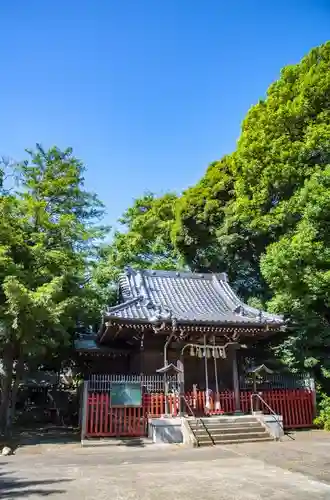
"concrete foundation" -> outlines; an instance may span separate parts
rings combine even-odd
[[[254,412],[253,414],[259,421],[268,431],[273,438],[277,440],[281,439],[284,435],[283,424],[283,416],[281,415],[264,414],[261,412]]]
[[[148,423],[149,435],[153,442],[154,443],[172,444],[183,443],[184,441],[184,432],[182,428],[182,419],[178,417],[177,418],[173,417],[174,418],[163,418],[149,419]]]

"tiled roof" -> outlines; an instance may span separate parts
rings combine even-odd
[[[81,336],[75,339],[74,342],[74,346],[76,350],[99,350],[99,346],[97,345],[95,336],[91,335],[81,335]]]
[[[227,323],[236,324],[283,324],[283,319],[279,316],[260,311],[243,303],[234,292],[228,283],[226,273],[218,274],[144,270],[138,271],[128,268],[120,279],[120,288],[123,302],[107,311],[104,319],[109,320],[119,318],[128,321],[150,322],[163,321],[171,321],[172,317],[179,323],[192,323],[215,324]]]
[[[107,354],[111,352],[121,354],[125,353],[125,350],[121,349],[116,349],[107,347],[100,345],[97,341],[97,336],[92,334],[86,334],[84,335],[79,335],[74,341],[74,347],[76,351],[82,352],[86,351],[90,352],[101,353],[103,352]]]

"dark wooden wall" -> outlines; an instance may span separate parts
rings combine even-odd
[[[135,374],[155,375],[158,369],[163,367],[164,363],[164,352],[158,349],[154,350],[133,351],[127,356],[123,356],[115,358],[111,357],[101,356],[85,358],[83,365],[83,371],[86,378],[90,374],[120,374],[124,375]],[[205,390],[205,363],[204,358],[192,357],[186,354],[184,358],[184,366],[185,388],[186,391],[192,390],[193,384],[196,384],[200,390]],[[230,358],[224,359],[217,359],[217,367],[219,390],[232,390],[232,362]],[[209,388],[215,391],[216,387],[215,380],[215,367],[213,358],[207,359]],[[168,362],[176,364],[179,358],[179,352],[174,350],[169,350],[168,355]]]

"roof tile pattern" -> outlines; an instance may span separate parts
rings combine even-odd
[[[186,323],[221,324],[226,323],[257,324],[274,324],[283,323],[283,319],[279,316],[260,311],[248,306],[241,301],[229,285],[225,274],[211,274],[187,273],[164,271],[152,271],[148,270],[138,271],[128,268],[120,280],[121,295],[125,301],[107,311],[106,319],[117,318],[147,322],[153,322],[157,320],[170,320],[174,318],[179,322]]]

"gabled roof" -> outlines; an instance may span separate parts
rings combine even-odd
[[[141,322],[145,323],[170,322],[174,319],[178,323],[188,323],[209,325],[220,324],[276,325],[280,326],[284,323],[283,318],[251,307],[242,302],[230,286],[225,273],[218,274],[146,270],[136,271],[129,267],[121,277],[119,283],[122,303],[114,307],[109,308],[104,317],[104,321],[119,320],[126,322]]]

